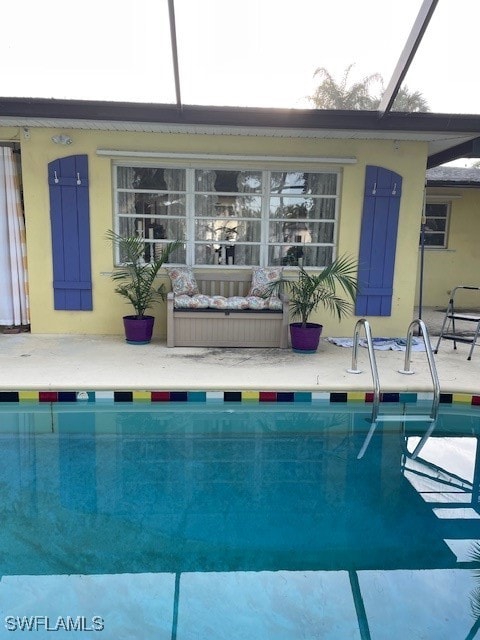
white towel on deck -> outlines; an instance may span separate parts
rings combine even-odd
[[[372,342],[374,350],[383,350],[406,351],[406,338],[381,338],[372,338]],[[338,346],[349,348],[353,347],[353,338],[327,338],[328,341]],[[423,338],[419,338],[413,337],[411,351],[425,351],[425,346]],[[367,340],[363,338],[359,340],[359,345],[363,347],[367,347]]]

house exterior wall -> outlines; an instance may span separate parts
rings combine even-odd
[[[480,286],[480,251],[479,247],[480,227],[480,188],[434,187],[427,189],[427,196],[442,196],[442,202],[450,202],[450,214],[446,249],[426,248],[424,252],[424,270],[422,304],[427,307],[446,307],[452,288],[461,285]],[[473,306],[480,307],[480,295],[473,293],[459,293],[455,301],[464,306]],[[419,250],[416,299],[418,305],[420,293],[420,279],[421,255]]]
[[[415,301],[416,269],[427,147],[423,142],[395,142],[391,141],[256,137],[252,136],[171,134],[31,128],[27,137],[20,131],[30,287],[31,325],[33,333],[123,334],[122,316],[130,313],[130,309],[114,291],[114,286],[109,276],[113,268],[113,252],[105,234],[113,225],[112,158],[96,155],[96,149],[111,149],[189,153],[317,157],[356,157],[357,163],[340,166],[342,172],[338,234],[338,255],[348,254],[356,258],[358,254],[366,165],[377,165],[399,173],[403,180],[391,316],[369,318],[375,336],[404,336],[411,320]],[[52,254],[49,212],[49,192],[47,180],[47,164],[57,158],[75,154],[87,154],[89,163],[91,251],[93,286],[93,311],[55,311],[53,307],[52,272]],[[352,316],[340,322],[320,310],[312,320],[322,322],[325,336],[352,336],[356,318]],[[166,335],[166,313],[164,303],[151,310],[157,319],[154,337],[164,339]],[[61,132],[72,137],[74,143],[65,147],[53,143],[51,137]],[[330,166],[313,162],[304,168],[316,170]],[[280,162],[278,168],[289,168]],[[0,127],[0,139],[5,139]]]

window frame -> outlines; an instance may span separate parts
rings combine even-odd
[[[427,196],[425,201],[424,224],[426,228],[428,218],[445,219],[445,231],[428,231],[424,227],[424,241],[423,245],[425,249],[432,250],[444,250],[448,249],[449,233],[451,210],[452,203],[450,199]],[[428,205],[436,205],[445,206],[446,214],[444,218],[439,216],[427,216],[427,209]],[[435,235],[443,235],[443,245],[433,244],[427,244],[427,238]],[[421,237],[419,243],[421,246]]]
[[[185,171],[185,228],[186,238],[178,239],[185,244],[185,264],[200,269],[246,269],[255,266],[275,266],[268,263],[270,248],[285,244],[270,241],[269,233],[272,223],[279,222],[270,212],[270,199],[280,196],[271,189],[270,175],[279,172],[321,174],[332,174],[336,176],[335,184],[336,190],[334,194],[311,194],[314,198],[334,200],[333,218],[310,218],[309,223],[327,223],[333,227],[332,242],[323,242],[307,243],[302,246],[319,248],[324,247],[331,248],[331,260],[335,260],[338,254],[338,236],[342,176],[342,167],[303,165],[293,166],[289,163],[267,162],[259,166],[250,162],[240,161],[212,160],[193,162],[170,161],[163,158],[157,161],[136,159],[113,160],[112,165],[113,213],[113,228],[116,233],[120,232],[120,218],[134,218],[134,215],[122,214],[119,210],[119,194],[123,192],[142,193],[143,189],[129,189],[119,186],[118,168],[147,168],[176,169]],[[260,243],[238,243],[259,245],[259,264],[195,264],[195,247],[205,242],[195,236],[195,223],[206,216],[195,215],[195,199],[200,194],[206,194],[210,192],[195,189],[195,173],[198,170],[230,171],[261,173],[262,179],[261,193],[256,194],[260,200]],[[322,270],[326,265],[314,266],[306,265],[309,270]],[[120,265],[118,251],[115,251],[115,265]],[[286,264],[288,269],[298,269],[298,266]],[[308,198],[310,194],[297,194],[301,198]],[[169,242],[173,239],[162,239],[160,243]],[[231,195],[245,195],[240,192]],[[155,192],[155,189],[147,191]]]

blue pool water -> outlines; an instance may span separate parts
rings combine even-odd
[[[480,621],[480,458],[479,454],[480,411],[444,406],[437,426],[415,459],[411,458],[427,423],[380,424],[362,459],[357,459],[369,428],[370,409],[364,405],[271,405],[223,404],[216,406],[170,403],[164,406],[98,405],[5,406],[0,413],[0,490],[2,523],[0,539],[0,638],[21,635],[29,624],[35,638],[94,635],[104,639],[138,638],[292,640],[302,639],[449,640],[477,637]]]

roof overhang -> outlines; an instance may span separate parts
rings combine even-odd
[[[135,131],[203,134],[207,133],[236,135],[338,139],[416,140],[428,142],[428,166],[434,166],[457,157],[465,157],[465,152],[478,154],[480,135],[480,115],[389,112],[380,119],[377,111],[297,109],[277,109],[184,105],[141,103],[20,98],[0,98],[0,126],[63,128],[114,131]]]
[[[446,149],[429,156],[427,166],[427,168],[434,167],[459,158],[480,158],[480,137],[475,137],[457,145]]]

